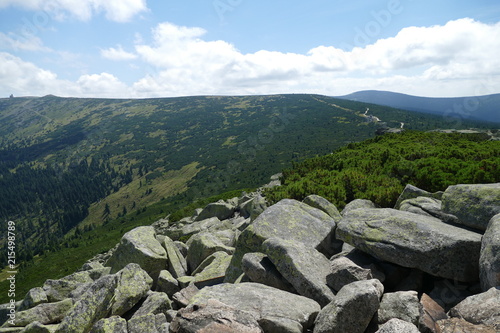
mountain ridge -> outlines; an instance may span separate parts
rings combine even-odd
[[[500,122],[500,94],[494,94],[478,96],[452,97],[437,98],[433,97],[424,97],[386,91],[370,90],[365,90],[342,96],[336,96],[336,98],[388,106],[413,111],[429,113],[440,115],[446,117],[462,119],[473,119],[487,121]]]

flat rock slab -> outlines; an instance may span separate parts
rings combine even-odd
[[[190,304],[206,304],[210,299],[214,299],[236,309],[249,312],[254,313],[257,319],[264,318],[286,318],[292,320],[301,324],[304,330],[311,327],[316,316],[320,310],[320,305],[315,301],[305,297],[293,294],[260,284],[254,283],[226,284],[228,283],[210,287],[206,287],[201,290],[190,300]]]
[[[446,224],[436,218],[390,209],[358,209],[351,212],[340,221],[337,227],[337,237],[363,251],[376,257],[405,267],[416,268],[435,276],[466,282],[471,282],[479,280],[479,259],[481,244],[481,235],[461,228]]]

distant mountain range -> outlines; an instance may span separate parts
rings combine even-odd
[[[440,115],[447,117],[462,119],[470,119],[497,122],[500,122],[500,94],[470,97],[450,98],[434,98],[420,97],[397,93],[382,91],[368,90],[370,91],[361,91],[344,96],[336,97],[338,98],[361,102],[383,105],[406,110],[422,112]]]

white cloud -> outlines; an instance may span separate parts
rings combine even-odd
[[[11,32],[7,34],[0,32],[0,47],[1,49],[17,51],[50,51],[50,49],[44,46],[42,41],[40,38],[30,34],[22,35],[22,36]]]
[[[137,55],[124,51],[121,45],[117,45],[119,46],[116,48],[111,47],[111,48],[103,50],[101,50],[101,56],[107,59],[112,60],[121,61],[128,60],[132,60],[137,58]]]
[[[54,73],[48,72],[18,58],[2,57],[17,64],[8,69],[4,62],[0,62],[0,91],[18,93],[13,87],[28,94],[60,94],[64,96],[131,97],[162,97],[186,95],[301,93],[316,93],[330,95],[340,95],[364,89],[387,90],[425,96],[459,96],[496,93],[500,92],[500,24],[486,24],[469,19],[460,19],[441,26],[423,27],[411,27],[401,30],[395,37],[379,40],[368,46],[345,51],[333,46],[319,46],[304,54],[274,52],[263,50],[253,53],[243,53],[230,43],[220,40],[210,41],[205,39],[206,30],[195,27],[182,27],[169,23],[159,24],[152,32],[153,42],[145,43],[143,38],[136,38],[135,53],[125,52],[121,46],[100,51],[102,56],[114,60],[135,60],[134,64],[148,69],[137,81],[127,86],[118,79],[118,74],[107,73],[84,75],[74,82],[58,80]],[[45,77],[49,83],[43,87],[40,77]],[[19,72],[8,72],[17,66]],[[11,85],[6,80],[10,77]]]
[[[0,8],[11,6],[21,7],[30,10],[34,10],[49,14],[55,18],[61,20],[67,18],[68,14],[80,20],[86,21],[91,19],[96,13],[104,12],[106,17],[112,21],[123,22],[129,21],[133,17],[138,14],[147,10],[146,0],[0,0]]]

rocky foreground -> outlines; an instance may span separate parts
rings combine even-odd
[[[270,207],[258,192],[229,200],[210,204],[191,217],[176,221],[162,220],[126,233],[114,249],[89,261],[77,272],[58,280],[47,280],[43,286],[33,289],[17,304],[14,319],[8,304],[1,306],[1,321],[5,320],[0,332],[125,333],[170,332],[174,333],[197,332],[265,332],[276,333],[377,332],[381,333],[402,332],[500,332],[500,184],[451,186],[443,193],[429,193],[411,186],[406,187],[394,209],[377,208],[371,201],[356,200],[348,204],[342,212],[324,198],[309,195],[303,202],[285,199]]]

